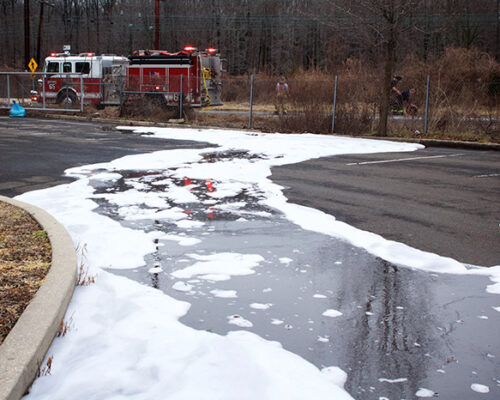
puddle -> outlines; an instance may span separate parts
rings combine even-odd
[[[246,329],[270,340],[278,341],[287,349],[303,357],[320,368],[335,365],[349,373],[346,388],[356,399],[413,398],[420,388],[430,388],[443,398],[470,399],[480,395],[469,390],[473,382],[489,384],[490,392],[500,394],[498,357],[500,348],[495,332],[499,313],[493,309],[497,297],[485,293],[487,278],[432,274],[392,265],[340,240],[304,230],[286,220],[281,213],[262,204],[263,196],[258,187],[242,184],[230,190],[221,182],[178,177],[175,170],[163,171],[120,171],[122,177],[116,181],[95,181],[95,200],[99,205],[98,212],[118,220],[125,226],[156,233],[156,252],[147,256],[147,266],[133,270],[110,271],[154,287],[177,299],[189,302],[192,308],[181,321],[191,327],[223,334],[236,329]],[[248,157],[247,151],[212,157]]]

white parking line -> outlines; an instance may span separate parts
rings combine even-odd
[[[345,164],[349,166],[355,165],[376,164],[385,163],[400,162],[417,160],[426,159],[431,159],[449,157],[461,156],[464,153],[459,153],[457,154],[443,155],[431,156],[415,157],[409,158],[395,159],[387,160],[371,161],[355,163],[351,163]]]
[[[496,177],[500,176],[500,173],[491,173],[493,174],[477,175],[473,177],[479,178],[490,177]]]

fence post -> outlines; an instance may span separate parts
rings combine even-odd
[[[7,75],[7,94],[8,102],[8,106],[10,106],[10,101],[11,103],[10,98],[10,75],[7,74],[6,77]]]
[[[120,105],[120,107],[123,106],[123,99],[124,101],[123,92],[123,78],[120,71],[119,89]]]
[[[83,114],[84,108],[84,93],[83,78],[84,77],[80,76],[80,94],[81,92],[80,101],[80,112],[82,112]]]
[[[25,104],[25,92],[24,94],[25,89],[24,80],[24,76],[21,76],[22,82],[22,86],[21,84],[22,88],[21,87],[22,91],[22,101],[21,103],[23,107]]]
[[[424,130],[424,134],[427,134],[428,132],[428,127],[429,107],[429,102],[430,82],[430,75],[428,75],[427,78],[426,98],[425,111]]]
[[[66,73],[65,78],[65,88],[66,86],[65,93],[65,108],[67,111],[69,106],[68,101],[69,94],[68,83],[68,76]]]
[[[182,119],[183,117],[183,76],[181,73],[180,80],[180,96],[179,100],[180,104],[180,114],[179,119]]]
[[[47,108],[46,107],[46,97],[45,80],[46,76],[44,75],[43,74],[42,81],[42,89],[43,97],[42,95],[43,101],[43,109]]]
[[[338,81],[338,77],[336,74],[335,79],[334,90],[334,94],[332,110],[332,121],[330,134],[334,132],[335,124],[336,104],[337,100],[337,89]]]
[[[253,96],[254,78],[254,74],[252,74],[251,77],[250,97],[250,101],[249,120],[249,129],[253,129]]]

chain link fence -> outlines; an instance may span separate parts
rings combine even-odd
[[[10,109],[15,101],[28,110],[40,111],[38,110],[66,112],[83,112],[83,106],[85,102],[85,97],[84,80],[81,76],[77,76],[70,74],[60,74],[63,87],[65,88],[56,93],[50,93],[44,89],[51,84],[50,77],[43,73],[11,72],[0,72],[0,109]]]
[[[228,114],[230,109],[240,117],[237,124],[266,131],[293,132],[331,133],[351,135],[372,135],[376,133],[380,120],[380,108],[381,98],[379,82],[365,80],[361,81],[340,75],[325,80],[324,74],[308,74],[306,78],[293,78],[286,81],[288,88],[285,93],[277,92],[277,79],[257,77],[231,78],[223,80],[223,97],[224,109]],[[419,81],[401,82],[399,89],[403,94],[402,98],[392,93],[390,99],[390,106],[387,131],[388,136],[418,137],[435,135],[474,140],[500,140],[500,82],[490,81],[457,81],[453,84],[445,83],[430,75]],[[244,118],[248,118],[248,122],[244,123]]]
[[[126,78],[89,80],[68,73],[59,81],[62,89],[46,90],[54,82],[46,73],[36,73],[1,72],[0,77],[0,108],[9,109],[15,101],[28,110],[42,110],[60,112],[96,112],[105,107],[115,110],[115,117],[137,117],[158,121],[181,118],[201,124],[239,128],[248,128],[271,132],[308,132],[322,134],[332,133],[359,136],[375,135],[380,121],[379,106],[381,102],[380,85],[376,76],[360,78],[341,75],[328,77],[323,73],[309,73],[303,76],[286,80],[287,90],[277,91],[278,79],[260,76],[230,77],[222,80],[222,106],[218,98],[212,105],[209,93],[198,93],[187,83],[172,81],[168,87],[159,82],[153,82],[139,90],[126,82]],[[398,89],[405,94],[402,99],[392,94],[387,130],[387,136],[418,137],[435,137],[466,140],[500,142],[500,80],[440,80],[439,76],[429,76],[400,82]],[[193,106],[195,94],[202,100]]]

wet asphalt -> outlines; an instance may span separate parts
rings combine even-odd
[[[64,170],[72,167],[108,161],[127,155],[144,153],[177,148],[202,148],[208,146],[202,143],[189,141],[175,141],[151,138],[130,134],[121,134],[113,129],[115,125],[103,123],[27,118],[21,120],[0,116],[0,194],[10,197],[29,191],[46,188],[74,180],[64,176]]]
[[[159,289],[193,305],[182,321],[190,326],[223,334],[238,328],[227,323],[236,314],[254,324],[247,329],[281,344],[319,367],[337,365],[349,373],[346,389],[357,399],[411,399],[420,387],[431,389],[444,399],[500,398],[500,342],[497,335],[500,319],[498,295],[486,294],[487,278],[426,273],[390,264],[346,243],[322,235],[304,231],[286,220],[279,212],[265,209],[272,217],[255,217],[242,224],[230,215],[219,215],[202,227],[183,231],[171,225],[158,226],[155,221],[121,222],[128,226],[200,238],[203,242],[185,249],[170,241],[161,241],[156,253],[148,256],[148,266],[130,271],[112,271]],[[346,156],[317,160],[273,169],[273,180],[289,188],[284,192],[290,200],[328,212],[351,224],[415,246],[441,254],[451,251],[463,261],[484,265],[499,264],[497,236],[485,221],[498,219],[498,153],[431,149],[414,153]],[[0,117],[0,193],[9,196],[69,181],[61,173],[72,166],[112,160],[124,155],[179,147],[204,148],[205,144],[163,140],[118,134],[105,124],[27,119],[20,121]],[[186,253],[211,254],[226,249],[247,254],[261,254],[264,260],[254,274],[220,282],[192,278],[190,291],[180,292],[172,287],[176,281],[170,273],[186,266]],[[217,298],[210,292],[215,289],[237,290],[237,298]],[[114,206],[101,200],[98,212],[118,218]],[[417,156],[443,156],[443,157],[375,164],[362,164]],[[488,385],[490,394],[480,394],[469,389],[472,382]],[[333,318],[323,316],[325,309],[338,309],[343,315]],[[159,274],[148,274],[149,268],[159,262],[165,270]],[[251,303],[268,304],[266,309],[250,308]],[[486,253],[485,258],[472,258],[474,253]],[[124,186],[97,190],[127,190]]]
[[[482,266],[500,265],[500,152],[456,149],[428,148],[417,152],[358,155],[343,155],[272,168],[272,180],[285,187],[285,195],[291,202],[319,209],[357,228],[379,234],[385,238],[404,243],[416,248],[456,259],[462,262]]]

